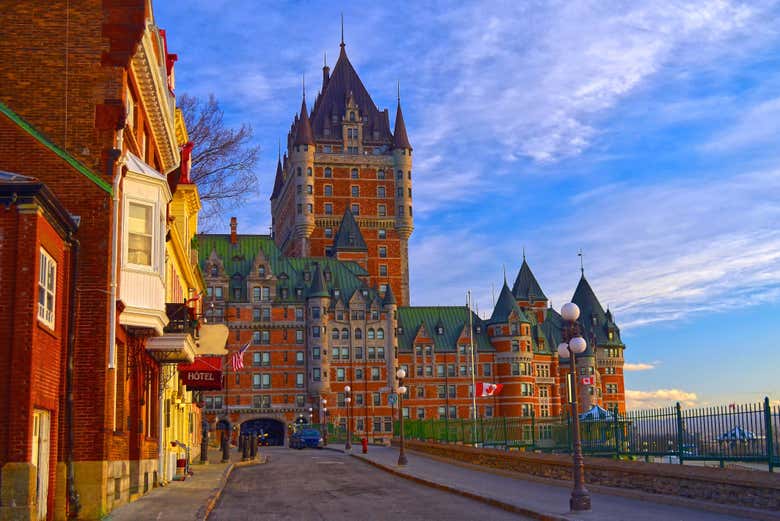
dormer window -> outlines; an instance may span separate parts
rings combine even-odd
[[[443,327],[437,325],[436,332],[438,335],[442,335],[444,334],[444,330]]]
[[[258,267],[258,276],[261,277],[265,277],[266,275],[266,267],[262,265]]]
[[[210,271],[211,277],[217,277],[218,275],[218,267],[216,266],[212,266]]]
[[[334,296],[335,298],[339,298],[340,296],[340,290],[338,289],[334,289]]]
[[[363,289],[361,293],[362,293],[363,297],[367,297],[368,295],[368,291],[367,289]]]
[[[349,121],[353,122],[356,121],[356,115],[354,111],[350,111],[349,116]]]
[[[397,329],[397,333],[398,335],[402,335],[404,333],[403,328],[402,326],[398,326]]]
[[[304,281],[308,282],[309,281],[311,280],[311,274],[309,271],[305,271],[307,272],[304,272]]]
[[[482,331],[482,329],[480,325],[477,325],[475,329],[476,333],[480,334]]]
[[[295,293],[297,297],[301,297],[302,295],[302,288],[296,288],[295,291]]]

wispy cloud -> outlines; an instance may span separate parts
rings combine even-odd
[[[685,407],[693,407],[699,404],[699,399],[696,393],[677,389],[659,389],[651,391],[643,391],[626,389],[625,393],[627,409],[633,410],[640,409],[646,409],[666,407],[672,406],[678,402]]]
[[[656,363],[634,363],[626,362],[623,367],[624,371],[646,371],[651,370],[656,368]]]

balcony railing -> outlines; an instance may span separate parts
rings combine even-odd
[[[164,328],[164,333],[170,333],[189,334],[196,337],[197,327],[197,320],[192,317],[192,310],[183,303],[166,303],[166,313],[169,321],[168,325]]]

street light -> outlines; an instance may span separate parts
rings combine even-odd
[[[564,320],[563,341],[558,347],[558,353],[561,358],[570,360],[569,385],[571,396],[573,451],[573,479],[574,483],[570,499],[570,511],[587,511],[591,509],[591,501],[589,493],[585,486],[584,479],[584,463],[582,454],[579,421],[577,394],[576,355],[585,351],[587,347],[586,341],[579,333],[577,321],[581,312],[576,304],[570,302],[563,305],[561,315]]]
[[[399,368],[396,373],[396,377],[398,381],[399,411],[400,449],[399,448],[398,466],[404,466],[408,463],[405,454],[405,448],[404,443],[405,439],[404,435],[403,412],[403,395],[406,393],[407,389],[403,384],[406,376],[406,372],[403,368]]]
[[[351,387],[347,384],[344,388],[345,395],[345,400],[347,412],[347,436],[345,446],[345,450],[351,450],[351,421],[350,408],[352,399],[350,395],[351,391]]]
[[[323,440],[323,443],[326,447],[328,443],[327,436],[328,432],[327,427],[327,399],[321,397],[320,414],[320,423]]]

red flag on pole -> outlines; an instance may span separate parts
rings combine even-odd
[[[482,382],[478,382],[476,385],[476,396],[484,397],[487,396],[493,396],[499,394],[503,387],[503,384],[499,384]]]

